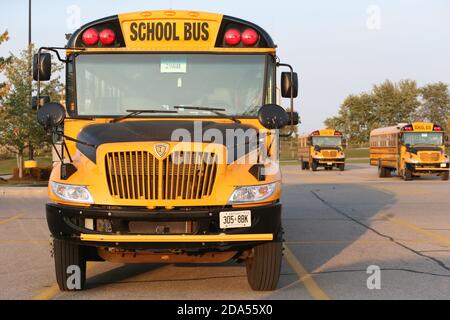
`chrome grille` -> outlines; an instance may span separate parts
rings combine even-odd
[[[217,156],[213,153],[175,151],[162,161],[149,152],[143,151],[131,151],[129,152],[111,152],[106,154],[105,162],[109,192],[115,198],[127,200],[192,200],[205,198],[211,195],[217,171]]]
[[[440,160],[440,153],[438,152],[420,152],[419,155],[421,161],[424,162],[436,162]]]
[[[337,157],[337,151],[331,150],[324,150],[323,152],[322,150],[323,157],[328,158],[333,158]]]

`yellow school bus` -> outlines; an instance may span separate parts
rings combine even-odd
[[[445,152],[445,146],[446,136],[442,127],[432,123],[417,122],[409,124],[400,124],[396,126],[376,129],[371,132],[370,137],[370,164],[378,167],[378,173],[379,177],[391,177],[393,171],[407,181],[411,180],[415,177],[431,174],[440,175],[443,180],[448,180],[449,176],[449,159]]]
[[[86,286],[86,261],[106,261],[122,263],[216,263],[232,260],[245,263],[249,285],[255,290],[274,290],[279,279],[282,254],[281,195],[281,177],[278,161],[280,128],[297,125],[292,100],[297,96],[298,78],[290,65],[279,63],[274,42],[266,31],[253,23],[221,14],[171,10],[166,11],[149,11],[116,15],[89,23],[72,34],[65,48],[44,47],[34,58],[34,79],[40,82],[50,80],[50,57],[55,54],[66,66],[66,107],[49,101],[45,97],[37,96],[38,122],[54,135],[54,147],[59,158],[52,171],[48,191],[50,202],[46,207],[48,225],[52,235],[57,282],[61,290],[80,290]],[[67,268],[78,265],[81,276],[78,287],[68,282],[73,278]],[[278,88],[291,105],[289,112],[276,104]],[[278,68],[288,68],[281,75],[281,85],[277,88]]]
[[[300,135],[298,138],[298,159],[301,164],[301,168],[305,170],[309,169],[313,171],[316,171],[318,167],[323,167],[327,170],[332,170],[333,166],[337,168],[341,171],[345,171],[345,155],[343,147],[344,141],[342,133],[336,130],[328,129],[324,129],[315,131],[309,134]]]

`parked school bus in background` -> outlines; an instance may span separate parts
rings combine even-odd
[[[123,263],[215,263],[233,260],[246,263],[247,279],[253,290],[274,290],[278,284],[282,255],[281,194],[281,175],[278,162],[279,129],[294,124],[293,100],[297,95],[297,75],[289,65],[279,63],[274,42],[265,30],[250,22],[219,14],[170,10],[166,11],[148,11],[114,16],[89,23],[73,33],[65,49],[67,111],[59,104],[41,102],[41,96],[36,98],[39,104],[38,121],[58,138],[60,163],[55,165],[49,183],[49,196],[52,203],[47,204],[47,221],[54,240],[54,253],[57,282],[61,290],[76,290],[85,288],[86,261],[93,260]],[[34,61],[34,78],[39,81],[50,79],[50,51],[57,53],[62,48],[41,48]],[[288,67],[290,71],[281,73],[281,94],[290,99],[291,107],[289,114],[276,104],[277,70],[281,67]],[[69,288],[67,268],[72,265],[80,266],[82,277],[81,288]]]
[[[407,181],[411,180],[415,177],[426,175],[437,175],[441,176],[442,180],[448,180],[449,176],[449,157],[445,154],[446,141],[448,141],[448,137],[441,126],[430,123],[424,123],[419,122],[410,124],[401,124],[397,126],[376,129],[371,132],[370,137],[370,164],[378,167],[378,173],[379,177],[390,177],[393,172],[402,177]]]
[[[316,171],[318,167],[323,167],[327,170],[332,170],[333,166],[337,168],[341,171],[345,171],[345,159],[343,134],[338,131],[330,129],[316,130],[310,134],[302,135],[298,136],[298,158],[301,164],[302,170],[311,169],[312,171]]]

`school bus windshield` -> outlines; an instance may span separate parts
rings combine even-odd
[[[312,143],[315,147],[317,145],[321,147],[324,146],[340,146],[342,145],[342,141],[341,137],[327,136],[316,136],[312,138]]]
[[[408,133],[404,133],[403,136],[403,143],[406,145],[412,145],[410,146],[419,145],[427,145],[442,146],[443,144],[443,133],[437,132],[410,132]]]
[[[181,54],[88,54],[76,57],[76,76],[77,114],[81,116],[119,116],[129,113],[125,110],[175,110],[174,106],[188,106],[217,108],[224,109],[223,114],[238,116],[256,116],[265,96],[263,89],[273,87],[270,83],[266,86],[265,76],[267,56],[263,55],[233,55]],[[212,111],[177,109],[178,113],[171,116],[217,116]],[[163,113],[155,115],[168,116],[172,114]]]

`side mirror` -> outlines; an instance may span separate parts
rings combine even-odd
[[[261,107],[258,114],[258,120],[265,128],[270,129],[280,129],[285,126],[289,123],[289,118],[288,114],[285,109],[278,105],[274,104],[269,104]]]
[[[291,98],[291,93],[293,97],[293,98],[297,98],[298,94],[298,77],[297,73],[293,72],[292,75],[292,80],[291,77],[291,72],[283,72],[281,75],[281,93],[283,98]]]
[[[445,145],[447,148],[450,147],[449,138],[449,136],[447,135],[444,136]]]
[[[289,119],[288,124],[292,124],[291,123],[295,126],[298,125],[300,121],[299,120],[299,116],[298,112],[294,112],[296,111],[292,112],[294,113],[288,112],[287,111]]]
[[[50,97],[48,96],[40,96],[39,100],[41,100],[38,103],[38,98],[35,96],[33,96],[31,105],[33,110],[37,110],[38,108],[42,107],[46,104],[50,103]]]
[[[37,117],[38,123],[46,129],[55,128],[62,124],[65,119],[66,113],[65,108],[61,104],[57,103],[47,103],[37,111]]]
[[[51,76],[51,54],[49,53],[41,53],[40,56],[37,54],[34,55],[33,60],[33,79],[36,81],[46,81],[50,80]]]

